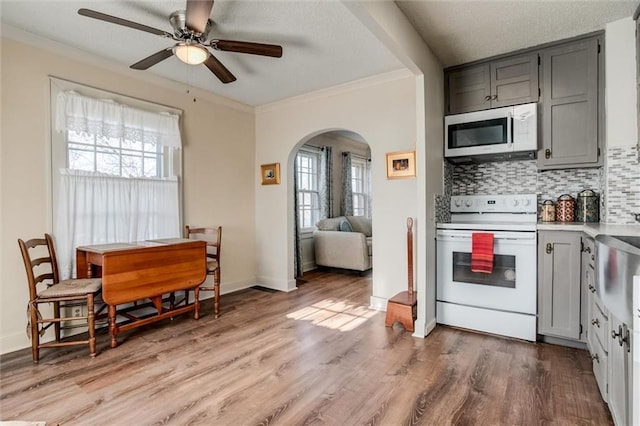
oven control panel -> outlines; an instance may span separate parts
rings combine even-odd
[[[517,194],[513,195],[460,195],[451,197],[451,213],[537,213],[537,198],[536,194]]]

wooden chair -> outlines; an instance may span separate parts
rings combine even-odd
[[[197,239],[207,241],[207,275],[213,275],[214,281],[213,287],[205,285],[200,286],[200,291],[214,291],[214,314],[217,319],[219,315],[220,285],[220,272],[221,268],[220,261],[221,247],[222,227],[195,227],[185,226],[185,238],[190,239]]]
[[[29,288],[29,300],[28,309],[30,320],[30,333],[32,344],[32,355],[34,364],[39,362],[39,348],[89,344],[91,358],[96,356],[96,351],[94,301],[96,296],[100,293],[102,284],[101,279],[76,279],[60,280],[54,245],[51,235],[45,233],[45,238],[30,239],[26,242],[18,238],[18,243],[21,251],[27,276]],[[87,320],[88,330],[88,340],[79,340],[61,341],[60,331],[62,321]],[[87,316],[64,317],[60,315],[61,302],[75,303],[86,302],[87,308]],[[53,318],[42,318],[37,305],[44,303],[53,303]],[[40,343],[40,336],[52,325],[54,325],[55,335],[55,342]],[[39,284],[45,284],[46,288],[42,285],[38,288]]]

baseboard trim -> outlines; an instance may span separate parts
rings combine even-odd
[[[280,291],[287,292],[297,290],[296,281],[295,279],[284,281],[280,279],[271,277],[259,276],[256,281],[257,282],[252,285],[256,285]]]
[[[389,299],[375,296],[370,296],[370,308],[375,310],[382,311],[386,312],[387,302],[387,300]]]

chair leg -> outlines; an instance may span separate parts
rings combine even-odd
[[[95,326],[94,299],[94,295],[90,293],[87,297],[88,322],[89,345],[90,349],[90,355],[92,358],[96,356],[96,349]]]
[[[39,361],[39,329],[38,325],[37,304],[36,302],[30,302],[29,305],[30,322],[31,330],[31,335],[32,353],[33,363],[37,364]]]
[[[214,314],[215,318],[218,318],[219,314],[219,310],[220,290],[220,272],[219,268],[215,271],[214,278]]]
[[[59,342],[61,338],[61,327],[60,322],[55,322],[54,324],[55,338],[56,342]],[[53,308],[54,318],[60,318],[60,302],[53,302]]]

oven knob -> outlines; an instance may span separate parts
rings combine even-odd
[[[515,199],[513,200],[512,201],[512,206],[514,207],[518,206],[519,202],[519,201]]]
[[[458,199],[457,198],[454,202],[455,206],[457,207],[461,207],[462,205],[462,201]]]
[[[531,204],[531,200],[529,199],[524,199],[523,201],[523,205],[525,206],[529,206]]]
[[[465,206],[467,207],[471,207],[473,203],[472,200],[466,200],[465,202]]]

